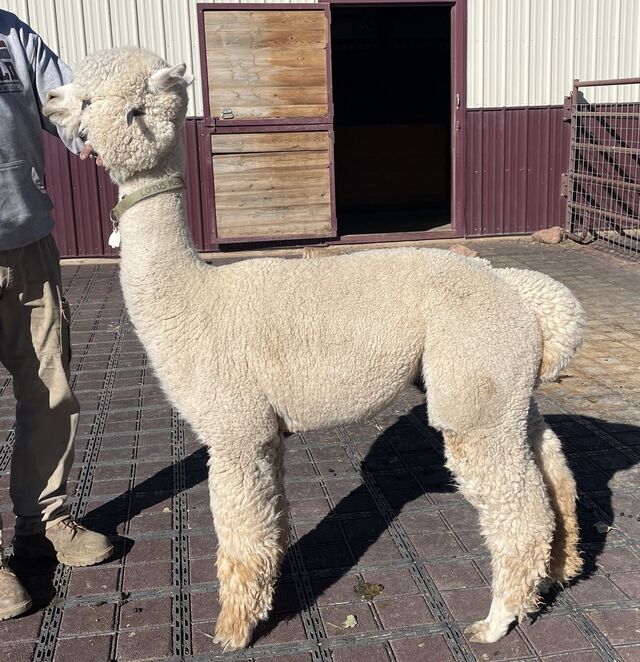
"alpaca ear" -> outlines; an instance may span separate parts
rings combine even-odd
[[[154,94],[173,92],[186,87],[192,83],[194,79],[193,74],[185,74],[186,68],[186,64],[180,64],[172,67],[168,67],[158,70],[150,76],[148,83],[149,91]]]

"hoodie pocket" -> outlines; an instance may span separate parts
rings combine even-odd
[[[16,224],[39,220],[48,217],[53,205],[40,181],[34,168],[27,161],[14,161],[0,164],[0,222]]]

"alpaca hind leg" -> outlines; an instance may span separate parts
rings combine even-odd
[[[261,443],[255,440],[245,443],[236,436],[225,443],[215,445],[211,450],[209,482],[214,523],[219,543],[217,562],[221,611],[216,628],[216,640],[226,650],[240,649],[248,645],[256,624],[267,617],[272,604],[273,588],[278,575],[287,537],[286,524],[286,505],[282,476],[282,437],[274,431],[272,436]]]
[[[445,445],[448,465],[457,478],[461,491],[478,510],[481,530],[492,558],[492,602],[489,614],[486,618],[473,624],[466,630],[472,641],[491,643],[501,638],[515,619],[522,619],[526,613],[537,609],[539,602],[537,584],[547,576],[554,519],[546,489],[527,442],[525,425],[499,425],[489,431],[476,431],[459,434],[445,432]]]
[[[283,434],[280,432],[274,442],[274,471],[276,486],[276,491],[279,496],[280,504],[278,528],[280,533],[279,544],[283,557],[289,545],[289,503],[286,496],[285,485],[285,466],[284,461],[285,447]]]
[[[555,528],[551,551],[550,578],[553,582],[566,582],[580,574],[583,563],[578,550],[579,530],[576,509],[577,493],[575,479],[567,464],[559,439],[546,423],[540,414],[536,404],[532,400],[529,417],[529,437],[536,461],[544,479],[555,515]]]

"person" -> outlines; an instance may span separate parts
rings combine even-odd
[[[82,527],[70,515],[66,494],[67,482],[73,461],[74,439],[79,417],[79,404],[69,384],[70,362],[69,311],[62,294],[59,254],[52,235],[51,201],[43,186],[44,151],[42,129],[58,136],[56,128],[42,116],[41,109],[49,90],[72,81],[71,71],[29,26],[8,11],[0,10],[0,361],[11,374],[16,405],[15,441],[10,470],[10,494],[16,518],[13,552],[17,558],[55,557],[62,563],[73,566],[93,565],[109,557],[114,548],[105,536]],[[2,523],[0,519],[0,620],[16,616],[30,608],[32,602],[20,581],[7,565],[2,549]],[[84,158],[92,154],[92,147],[60,136],[69,149]]]

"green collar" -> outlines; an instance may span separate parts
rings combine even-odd
[[[128,195],[124,196],[110,212],[110,218],[115,228],[118,225],[120,218],[124,212],[140,201],[160,193],[185,188],[185,184],[182,176],[176,175],[141,188]]]

